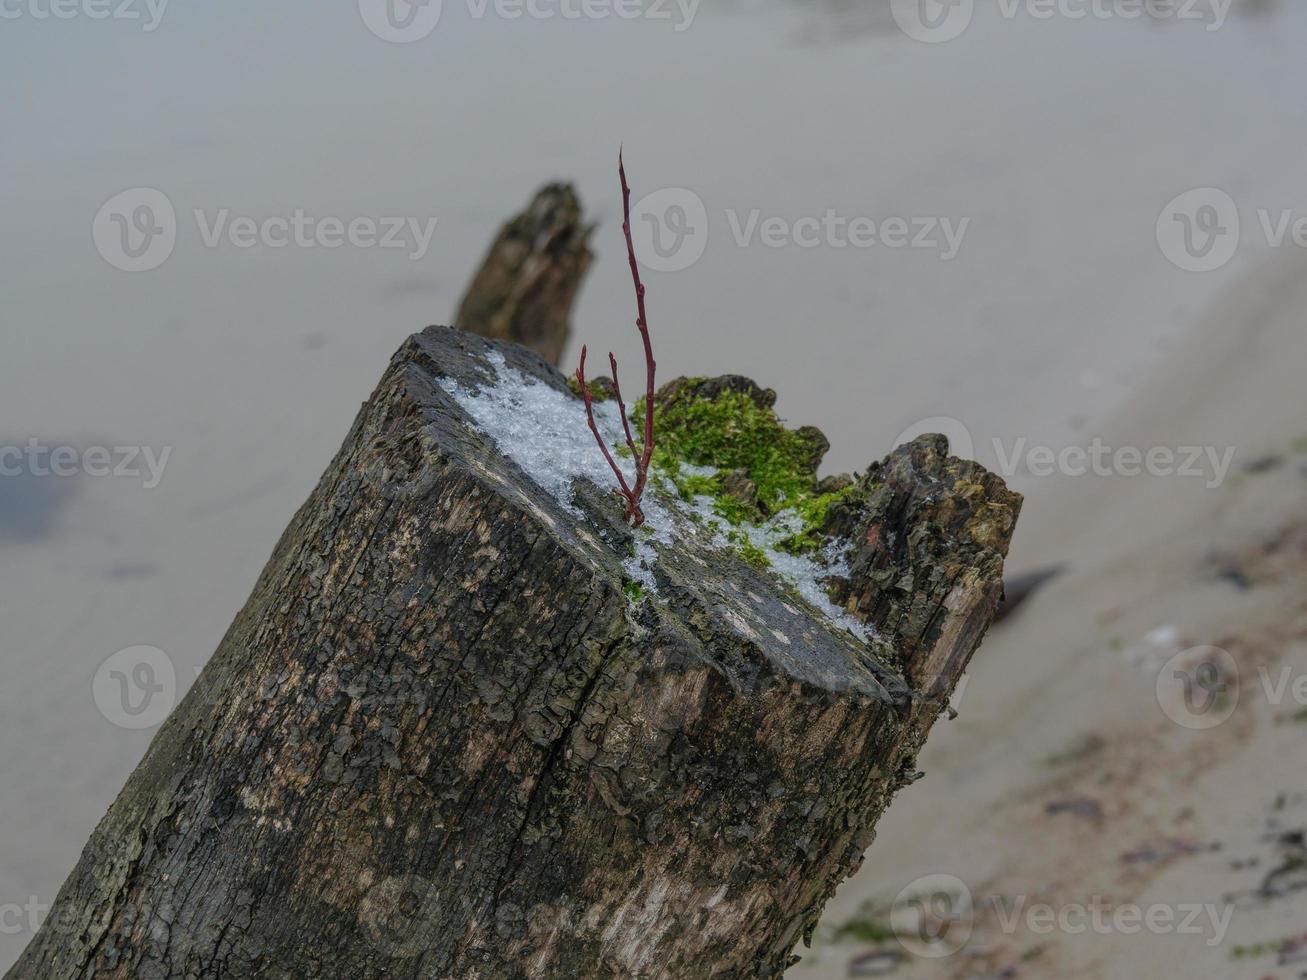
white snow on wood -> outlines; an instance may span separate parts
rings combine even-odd
[[[748,541],[765,555],[773,572],[790,584],[798,594],[833,622],[866,642],[870,636],[870,628],[837,606],[831,601],[823,580],[833,576],[847,574],[847,565],[842,552],[830,547],[825,551],[823,563],[819,564],[806,556],[790,554],[777,546],[802,528],[801,521],[794,513],[782,511],[767,522],[757,525],[745,523],[731,529],[742,532]],[[712,497],[700,496],[695,498],[694,509],[709,526],[727,527],[726,523],[715,515]],[[728,550],[732,545],[725,533],[719,530],[713,544]]]
[[[473,391],[446,377],[439,382],[488,437],[566,511],[579,518],[583,515],[574,498],[574,484],[584,478],[601,487],[615,486],[615,478],[588,428],[583,402],[508,365],[500,352],[491,350],[486,355],[496,374],[496,382]],[[655,474],[641,502],[647,525],[636,533],[636,554],[623,562],[624,572],[647,592],[657,592],[653,570],[657,562],[656,543],[670,548],[680,539],[706,539],[721,550],[734,550],[725,533],[729,526],[713,513],[711,497],[699,497],[690,505],[682,504],[671,486],[664,495],[652,493]],[[790,584],[798,594],[837,625],[865,641],[869,638],[869,628],[832,603],[821,580],[842,571],[842,559],[828,552],[823,563],[778,550],[777,544],[797,530],[796,517],[782,513],[768,523],[738,527],[752,544],[766,555],[775,574]],[[595,422],[631,486],[634,482],[632,461],[616,456],[616,448],[625,444],[620,414],[614,400],[594,403]],[[714,469],[682,463],[684,471],[710,476]]]
[[[485,355],[497,374],[497,383],[472,392],[451,378],[441,378],[441,384],[495,444],[568,512],[580,517],[581,512],[573,500],[573,483],[583,477],[604,488],[616,482],[588,427],[583,402],[509,366],[501,353],[492,350]],[[596,424],[609,445],[623,444],[620,415],[614,401],[594,404]]]

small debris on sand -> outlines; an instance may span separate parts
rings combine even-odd
[[[1100,823],[1104,820],[1104,812],[1102,806],[1097,800],[1085,797],[1048,802],[1045,806],[1045,813],[1049,815],[1071,814]]]

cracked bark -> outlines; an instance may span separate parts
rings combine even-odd
[[[838,883],[858,866],[890,797],[915,777],[915,755],[984,632],[1000,598],[1002,561],[1021,500],[976,464],[948,458],[943,437],[924,437],[871,467],[828,528],[851,542],[851,576],[837,585],[841,601],[880,631],[869,645],[835,629],[767,574],[703,544],[660,553],[657,598],[631,609],[620,570],[630,535],[607,488],[578,487],[587,520],[577,521],[493,448],[436,382],[445,375],[474,386],[490,378],[483,339],[432,327],[403,345],[314,492],[289,524],[246,604],[198,681],[163,726],[101,824],[9,980],[220,978],[778,977]],[[508,362],[564,391],[566,381],[536,354],[505,344]]]

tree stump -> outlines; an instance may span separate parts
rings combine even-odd
[[[1021,499],[977,464],[948,457],[943,436],[922,437],[874,465],[830,516],[828,530],[850,546],[837,597],[876,632],[864,643],[804,602],[776,576],[703,539],[655,545],[657,591],[633,603],[628,573],[633,536],[608,488],[581,482],[571,510],[495,447],[446,389],[490,385],[499,362],[573,399],[578,427],[585,414],[562,377],[535,353],[434,326],[404,343],[317,487],[281,537],[251,596],[197,682],[165,723],[96,832],[9,980],[213,978],[438,978],[779,977],[838,883],[857,868],[890,797],[917,776],[914,757],[983,634],[1000,599],[1002,563]]]
[[[581,285],[593,259],[588,243],[593,227],[583,221],[581,203],[570,184],[550,184],[540,190],[525,211],[506,223],[493,243],[454,316],[458,328],[492,339],[508,340],[534,349],[556,367],[570,335],[571,312]]]

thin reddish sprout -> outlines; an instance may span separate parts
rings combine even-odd
[[[619,150],[619,174],[623,196],[623,229],[637,302],[637,326],[642,338],[647,367],[647,383],[642,454],[637,451],[621,393],[615,355],[609,353],[615,395],[617,399],[627,445],[635,462],[635,484],[633,488],[629,485],[600,434],[594,417],[592,398],[584,373],[587,350],[583,345],[577,376],[585,404],[589,426],[620,486],[620,494],[626,501],[628,518],[638,528],[646,520],[639,504],[646,485],[654,447],[653,425],[656,366],[649,337],[644,285],[640,276],[630,224],[630,205],[631,191],[627,181],[622,154]]]
[[[587,412],[589,426],[610,466],[613,470],[620,484],[622,495],[627,498],[629,503],[632,493],[621,471],[598,430],[593,413],[592,396],[585,378],[584,370],[587,353],[587,347],[583,344],[577,375],[578,382],[581,389]]]
[[[619,172],[623,193],[624,224],[623,229],[627,245],[628,258],[636,294],[638,314],[636,324],[642,338],[647,367],[647,381],[644,444],[644,452],[637,470],[637,482],[635,493],[637,502],[646,483],[654,447],[653,428],[656,363],[653,354],[649,335],[645,299],[645,287],[641,280],[633,242],[630,220],[630,203],[631,191],[627,181],[622,153],[619,149]],[[614,380],[615,386],[617,381],[615,372]]]
[[[614,393],[618,404],[627,445],[631,452],[633,460],[638,460],[640,455],[636,450],[632,432],[618,381],[618,367],[616,357],[610,352],[609,354],[610,366],[614,383]]]

